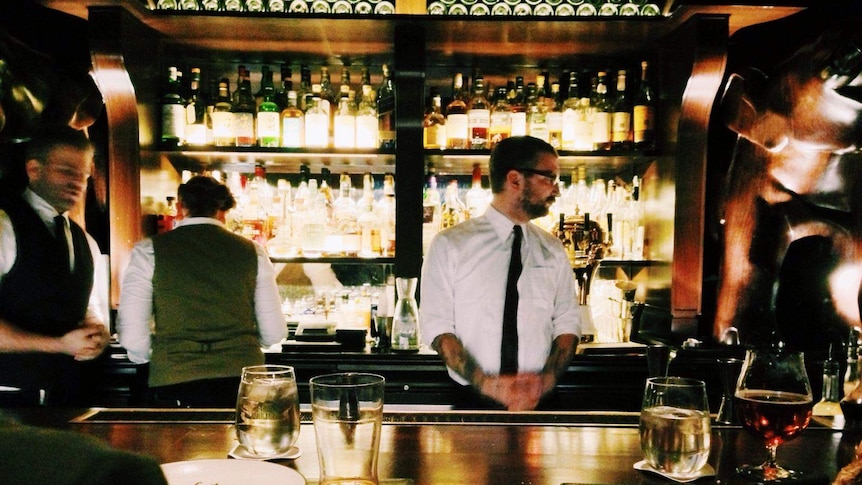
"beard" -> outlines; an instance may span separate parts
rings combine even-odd
[[[532,219],[543,217],[548,215],[550,206],[554,203],[557,197],[551,196],[542,199],[528,186],[523,194],[521,202],[521,207],[526,214]]]

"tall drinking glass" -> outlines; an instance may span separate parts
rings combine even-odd
[[[760,439],[764,440],[768,454],[767,460],[761,465],[745,465],[738,468],[738,473],[746,478],[760,482],[780,480],[799,475],[796,471],[785,469],[776,463],[777,448],[783,442],[794,438],[809,424],[812,413],[813,399],[802,353],[786,351],[781,348],[748,350],[734,394],[738,418],[744,428]]]
[[[298,393],[293,367],[280,365],[257,365],[243,368],[236,406],[236,432],[239,443],[252,455],[263,458],[271,458],[287,453],[297,440],[300,429],[300,417]]]
[[[316,438],[320,469],[320,485],[378,485],[377,465],[382,423],[384,389],[385,379],[380,375],[361,373],[339,373],[314,377],[310,381],[310,388],[313,422]]]
[[[711,427],[709,410],[704,381],[678,377],[654,377],[648,379],[645,388],[639,426],[641,447],[648,465],[655,471],[678,477],[685,477],[697,474],[706,464],[709,458],[711,442]]]

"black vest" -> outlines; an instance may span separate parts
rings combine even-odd
[[[2,208],[10,217],[16,236],[17,255],[15,263],[0,285],[0,317],[18,327],[36,333],[52,336],[59,336],[76,327],[85,316],[94,278],[94,263],[87,239],[82,229],[74,221],[70,224],[76,263],[74,272],[68,272],[67,252],[25,200],[18,198],[4,203]],[[76,363],[71,356],[60,354],[30,353],[0,353],[0,385],[10,385],[28,390],[43,389],[48,391],[50,401],[59,404],[67,403],[74,399],[80,385]]]
[[[70,224],[75,254],[76,267],[73,273],[61,269],[67,266],[64,244],[55,238],[32,208],[21,198],[2,207],[10,217],[16,236],[17,258],[9,273],[4,277],[0,291],[0,317],[26,330],[52,336],[59,336],[76,327],[86,314],[90,294],[93,287],[94,263],[84,231],[74,221]]]

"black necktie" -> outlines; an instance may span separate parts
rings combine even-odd
[[[503,319],[500,374],[513,374],[517,372],[518,364],[518,341],[517,324],[518,296],[517,283],[522,271],[521,254],[520,249],[522,238],[522,227],[515,225],[514,230],[514,236],[507,280],[506,292]]]
[[[61,244],[61,255],[65,256],[66,263],[65,270],[69,270],[69,259],[68,241],[66,235],[66,219],[62,215],[54,216],[54,232],[57,239]]]

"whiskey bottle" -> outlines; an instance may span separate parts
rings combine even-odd
[[[542,140],[548,142],[549,137],[546,107],[543,102],[539,102],[539,96],[537,84],[544,82],[541,75],[537,77],[537,83],[529,83],[527,87],[527,129],[528,135]]]
[[[546,120],[548,128],[548,141],[554,148],[558,150],[562,149],[562,100],[559,83],[551,83],[550,97],[546,98],[546,104],[547,109]]]
[[[477,76],[473,85],[474,90],[467,108],[469,143],[469,149],[487,149],[488,145],[490,121],[490,104],[485,96],[484,83],[484,78],[481,76]]]
[[[235,145],[239,147],[245,147],[254,146],[256,141],[255,126],[255,119],[256,113],[254,97],[251,91],[251,82],[248,76],[248,71],[246,70],[238,88],[236,98],[232,108],[234,116]]]
[[[186,140],[188,144],[201,146],[207,144],[208,140],[208,136],[206,121],[206,114],[207,104],[204,94],[201,89],[201,69],[194,66],[191,70],[191,75],[189,87],[189,94],[186,106]]]
[[[281,140],[281,114],[275,99],[275,92],[272,80],[272,73],[267,67],[266,71],[267,75],[262,79],[261,96],[261,100],[257,107],[256,127],[259,146],[264,147],[279,147]]]
[[[168,70],[168,76],[163,91],[161,102],[161,144],[165,147],[169,148],[184,144],[185,140],[186,114],[185,101],[181,93],[182,91],[177,68],[172,66]]]
[[[633,101],[633,137],[634,147],[639,150],[651,150],[655,148],[656,142],[656,97],[649,80],[648,71],[648,62],[644,60],[641,64],[641,75],[640,84]]]
[[[445,191],[442,207],[441,226],[441,230],[454,226],[464,221],[468,218],[468,212],[465,204],[460,198],[457,180],[451,180]]]
[[[383,77],[380,85],[377,90],[376,97],[376,101],[379,124],[378,136],[380,149],[395,149],[396,123],[395,117],[396,105],[396,87],[394,82],[388,65],[383,63],[382,69]]]
[[[431,87],[431,104],[429,109],[423,119],[423,146],[427,149],[440,149],[445,147],[446,143],[446,119],[442,112],[442,100],[440,95],[436,88]]]
[[[281,113],[281,129],[282,135],[281,146],[295,148],[300,148],[304,146],[304,114],[297,106],[297,91],[290,90],[287,94],[287,105]]]
[[[617,149],[630,149],[632,146],[632,108],[626,90],[626,70],[618,70],[616,94],[613,104],[612,111],[612,148]]]
[[[422,232],[423,254],[426,254],[431,241],[435,235],[439,232],[441,225],[441,205],[440,194],[437,186],[436,173],[433,163],[429,162],[426,183],[423,193],[423,221]]]
[[[344,149],[352,149],[356,147],[356,116],[349,98],[349,87],[346,85],[341,85],[341,94],[337,110],[334,117],[334,126],[333,133],[334,147]]]
[[[511,118],[511,136],[522,136],[527,135],[527,115],[526,96],[523,76],[517,76],[515,80],[515,89],[513,93],[510,93],[509,103],[512,111]]]
[[[356,133],[355,138],[356,144],[356,148],[363,149],[377,149],[379,146],[379,125],[375,101],[371,84],[365,83],[362,86],[362,92],[356,112]]]
[[[213,143],[217,146],[223,147],[235,145],[234,123],[234,117],[232,111],[231,95],[229,87],[229,80],[223,77],[218,84],[218,92],[211,116],[213,139]]]
[[[607,98],[607,75],[605,71],[600,71],[597,76],[597,81],[594,99],[592,103],[592,141],[594,150],[607,150],[611,148],[612,109]]]
[[[463,98],[463,77],[462,73],[456,73],[453,80],[452,96],[453,98],[446,108],[446,126],[447,142],[446,147],[450,149],[464,149],[468,148],[469,138],[469,125],[467,111],[467,106]]]
[[[329,119],[328,114],[323,111],[320,105],[321,100],[318,94],[313,95],[309,109],[305,113],[305,144],[306,148],[325,148],[329,146]],[[319,85],[314,85],[314,91],[319,91]]]
[[[498,143],[504,139],[511,136],[512,126],[512,110],[509,104],[507,94],[507,88],[501,86],[497,91],[495,102],[491,111],[491,115],[489,131],[489,148],[493,148]]]
[[[467,214],[468,218],[474,218],[483,214],[489,202],[487,194],[482,187],[482,176],[481,165],[477,163],[473,165],[472,174],[472,182],[471,187],[467,192],[465,196],[465,201],[467,209]]]

